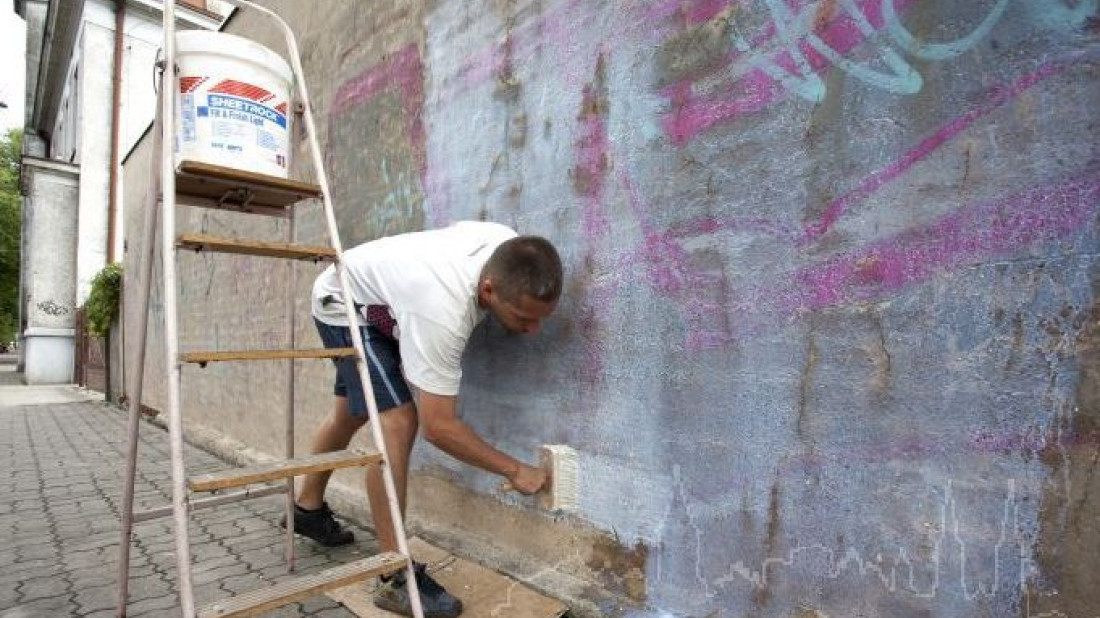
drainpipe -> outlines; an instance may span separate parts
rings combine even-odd
[[[118,167],[120,155],[120,145],[121,87],[123,63],[123,54],[125,11],[125,0],[116,0],[114,61],[112,84],[112,129],[109,181],[108,228],[106,254],[108,264],[115,262],[115,237],[116,233],[115,222],[118,205]]]
[[[106,262],[110,264],[116,261],[115,249],[116,219],[118,208],[118,172],[120,153],[121,86],[124,60],[123,53],[126,0],[115,0],[115,32],[114,61],[112,83],[112,97],[111,146],[109,180],[108,220]],[[112,371],[111,338],[109,330],[104,344],[105,400],[111,401],[111,383]],[[119,354],[124,363],[125,354]],[[121,375],[125,375],[124,369]]]

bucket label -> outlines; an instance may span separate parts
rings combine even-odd
[[[210,94],[207,98],[207,106],[199,106],[198,111],[198,116],[209,116],[215,118],[225,118],[253,123],[258,126],[263,126],[265,120],[270,121],[285,129],[286,125],[286,117],[275,110],[247,100],[229,96]]]
[[[183,140],[188,141],[192,141],[196,140],[194,99],[193,95],[185,94],[182,98],[181,108]]]
[[[182,156],[227,166],[286,177],[288,130],[287,103],[263,87],[233,79],[218,79],[214,77],[180,77]]]

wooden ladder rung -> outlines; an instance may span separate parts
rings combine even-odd
[[[202,200],[192,205],[262,214],[276,214],[300,200],[323,197],[320,185],[291,180],[202,162],[184,160],[178,164],[176,176],[176,195]]]
[[[355,348],[324,348],[320,349],[252,350],[220,351],[204,351],[180,353],[180,362],[205,364],[209,362],[259,360],[300,359],[318,359],[351,357],[356,355]]]
[[[392,573],[406,566],[406,559],[397,553],[384,553],[336,567],[317,573],[286,581],[267,588],[254,590],[199,608],[197,615],[201,618],[223,618],[253,616],[282,606],[318,595],[326,591],[363,581],[375,576]]]
[[[337,256],[336,251],[330,247],[267,242],[215,236],[203,234],[181,234],[177,239],[177,246],[186,249],[268,257],[320,261],[334,261]]]
[[[353,449],[320,454],[286,460],[265,463],[196,476],[188,479],[188,486],[191,491],[204,492],[243,486],[251,484],[288,478],[301,475],[344,468],[377,465],[382,461],[380,453],[364,449]]]

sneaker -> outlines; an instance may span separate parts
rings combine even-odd
[[[417,585],[425,618],[455,618],[463,612],[463,603],[450,594],[426,572],[426,565],[414,563]],[[374,594],[373,603],[379,608],[405,616],[413,616],[406,581],[406,572],[402,570],[394,574],[387,582],[383,582]]]
[[[349,544],[353,542],[354,536],[352,532],[344,529],[334,517],[327,503],[323,503],[321,508],[315,511],[307,511],[295,504],[294,511],[294,529],[295,533],[305,536],[325,546],[331,547]],[[280,522],[281,527],[286,528],[286,520],[285,515]]]

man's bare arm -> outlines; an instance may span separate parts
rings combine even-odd
[[[490,472],[505,476],[516,490],[529,494],[539,491],[547,481],[545,471],[527,465],[488,444],[471,428],[456,416],[457,397],[437,395],[421,391],[418,402],[419,420],[426,440],[459,460]]]

